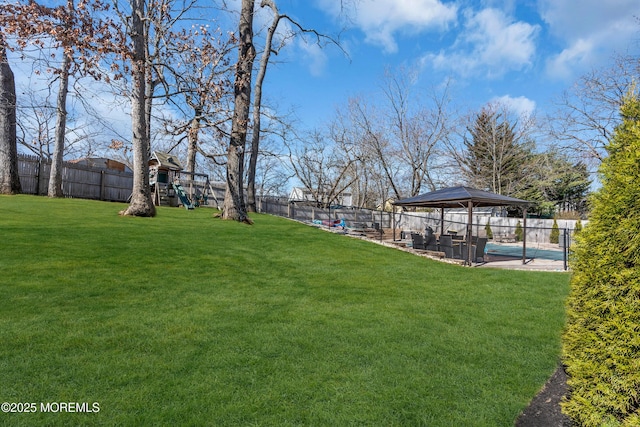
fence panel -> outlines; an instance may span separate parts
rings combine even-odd
[[[32,156],[19,156],[18,167],[22,192],[26,194],[39,194],[39,189],[40,163],[39,158]]]
[[[66,197],[82,198],[111,201],[125,202],[129,199],[133,183],[133,174],[128,172],[121,172],[116,170],[104,169],[64,162],[62,173],[62,189]],[[51,161],[33,156],[19,155],[18,162],[22,193],[29,194],[42,195],[47,194],[51,165]]]

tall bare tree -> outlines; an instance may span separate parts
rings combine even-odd
[[[68,39],[64,38],[62,45],[62,63],[59,69],[59,87],[57,101],[57,118],[55,134],[55,142],[48,189],[48,197],[63,197],[62,180],[63,161],[67,118],[67,99],[69,87],[69,77],[72,60],[71,46],[68,45]],[[67,12],[71,17],[74,12],[74,4],[73,0],[67,0]],[[67,32],[72,29],[72,24],[68,18],[63,22],[64,30]]]
[[[273,13],[273,18],[272,23],[267,31],[266,40],[259,66],[255,85],[253,109],[253,125],[250,156],[248,168],[247,187],[248,211],[252,212],[256,212],[256,190],[255,186],[256,176],[257,160],[259,153],[259,149],[261,130],[261,119],[262,89],[269,61],[273,48],[273,38],[282,17],[279,12],[275,3],[270,0],[262,0],[261,7],[269,6]]]
[[[605,147],[613,134],[616,126],[621,122],[618,112],[623,98],[631,84],[640,74],[640,63],[637,58],[616,56],[609,67],[592,71],[580,77],[572,87],[565,91],[559,99],[555,101],[557,108],[547,119],[551,138],[557,142],[558,146],[571,154],[575,159],[588,165],[593,169],[597,168],[607,154]]]
[[[91,75],[98,80],[103,77],[97,66],[102,54],[111,48],[110,35],[113,28],[111,20],[98,18],[98,14],[109,8],[99,0],[80,0],[77,5],[71,0],[67,0],[66,6],[50,7],[34,1],[5,5],[0,13],[0,24],[4,26],[8,32],[16,36],[18,46],[23,49],[30,43],[42,49],[46,47],[60,50],[62,58],[60,65],[53,65],[48,60],[45,67],[58,77],[57,116],[54,147],[48,190],[49,197],[62,197],[62,174],[67,118],[67,102],[70,75]]]
[[[149,183],[149,167],[150,141],[147,124],[147,56],[146,52],[147,44],[144,19],[145,15],[145,0],[130,0],[131,10],[130,22],[127,27],[127,31],[132,43],[131,56],[132,85],[131,100],[133,163],[133,185],[130,205],[125,210],[121,211],[121,215],[142,216],[151,217],[156,215],[156,210],[151,195]]]
[[[408,168],[402,179],[410,183],[407,196],[417,196],[422,190],[424,185],[428,185],[430,191],[435,189],[436,172],[437,168],[434,159],[438,149],[446,140],[451,130],[451,118],[447,109],[449,101],[448,84],[441,90],[430,89],[428,96],[428,104],[423,104],[422,100],[415,95],[425,93],[416,87],[416,76],[409,70],[402,68],[395,73],[387,72],[383,81],[382,90],[384,94],[386,103],[386,117],[387,125],[390,130],[389,137],[400,160]]]
[[[229,135],[228,125],[231,120],[231,110],[229,106],[232,92],[232,71],[230,53],[237,41],[234,34],[225,37],[219,29],[215,31],[210,30],[206,24],[193,28],[172,32],[167,44],[174,61],[166,67],[164,83],[167,87],[167,95],[171,96],[171,101],[183,117],[176,118],[174,114],[164,122],[165,131],[171,135],[179,137],[176,146],[187,140],[187,160],[185,171],[192,173],[196,172],[197,153],[223,166],[226,159],[226,151],[206,142],[213,139],[220,140]]]
[[[339,196],[350,187],[355,180],[355,175],[350,171],[357,159],[343,155],[344,142],[342,138],[342,131],[327,136],[316,130],[309,134],[302,143],[289,147],[289,162],[296,176],[319,207],[328,207],[335,203]]]
[[[227,171],[225,196],[222,209],[222,218],[244,222],[251,222],[248,216],[244,196],[244,164],[246,141],[250,110],[253,63],[256,55],[253,40],[253,28],[254,0],[242,0],[241,12],[239,22],[239,54],[235,72],[234,89],[234,110],[230,140],[227,152]]]
[[[288,39],[293,37],[297,34],[309,34],[315,37],[315,42],[319,45],[323,42],[334,44],[340,48],[340,44],[335,40],[329,36],[321,34],[315,30],[306,28],[301,24],[290,16],[286,14],[281,14],[274,0],[262,0],[260,4],[261,8],[268,7],[271,11],[273,15],[271,24],[267,30],[264,48],[261,57],[254,87],[253,116],[252,130],[249,162],[247,176],[247,188],[248,210],[252,212],[256,212],[256,170],[260,153],[261,119],[262,95],[262,91],[267,69],[270,61],[271,54],[278,54],[281,48],[285,46]],[[283,36],[277,46],[274,46],[274,37],[281,21],[288,21],[295,28],[289,33]]]
[[[19,176],[17,156],[16,125],[16,96],[14,75],[8,62],[4,40],[4,37],[0,33],[0,194],[15,194],[21,191]]]

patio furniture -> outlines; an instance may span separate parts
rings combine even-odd
[[[454,258],[454,249],[451,236],[449,235],[441,235],[438,244],[439,251],[444,252],[446,258]]]
[[[411,233],[412,240],[414,249],[419,249],[423,250],[426,249],[424,239],[422,235],[417,233]]]
[[[438,251],[437,237],[434,233],[432,228],[427,226],[425,229],[425,248],[428,250],[434,251]]]
[[[433,234],[429,234],[425,239],[425,249],[428,250],[434,251],[438,251],[438,246],[436,236]]]
[[[484,237],[479,238],[474,236],[472,240],[471,262],[478,263],[480,258],[484,263],[485,249],[488,238]],[[468,247],[465,243],[462,247],[461,251],[463,259],[466,259],[468,256]]]
[[[473,249],[473,254],[472,252],[473,257],[472,261],[474,262],[478,262],[478,259],[482,258],[483,263],[484,261],[485,249],[488,239],[485,237],[480,237],[482,238],[478,238],[477,242]]]

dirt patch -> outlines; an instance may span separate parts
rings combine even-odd
[[[573,424],[569,418],[561,412],[560,403],[567,392],[567,376],[563,366],[559,366],[554,373],[545,384],[542,389],[529,405],[516,420],[515,427],[571,427]]]

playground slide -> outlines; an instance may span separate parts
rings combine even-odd
[[[186,209],[191,210],[195,208],[187,196],[186,193],[181,185],[179,184],[172,183],[173,188],[178,196],[181,202]]]

